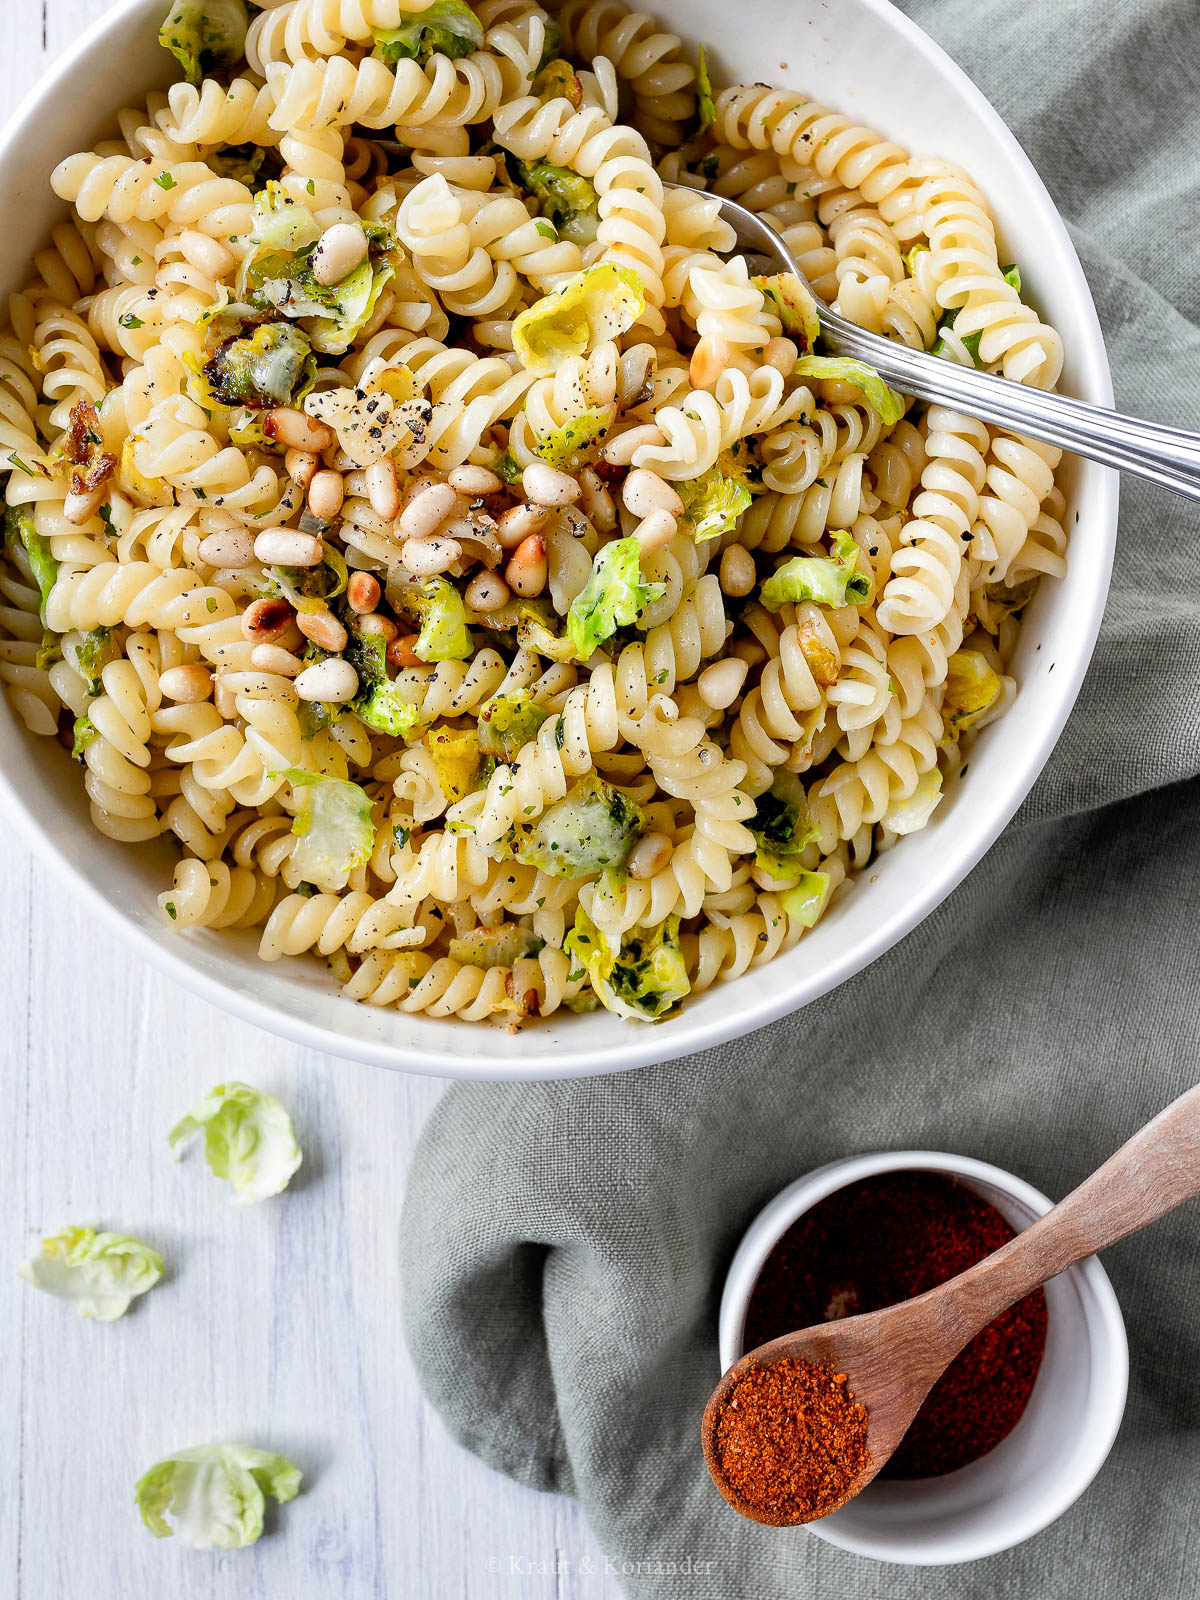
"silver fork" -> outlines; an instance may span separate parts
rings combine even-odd
[[[940,404],[1137,476],[1186,497],[1200,501],[1200,435],[1142,419],[1132,418],[1071,397],[1025,386],[909,347],[863,330],[818,300],[822,340],[831,353],[869,363],[888,384],[909,396]],[[799,267],[774,227],[730,197],[710,196],[720,202],[722,217],[734,227],[741,248],[766,259],[769,270],[791,272],[805,282]]]

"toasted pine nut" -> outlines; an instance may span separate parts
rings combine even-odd
[[[352,700],[358,692],[359,682],[357,674],[351,664],[339,658],[329,658],[312,664],[304,669],[295,680],[296,692],[300,698],[309,701],[321,701],[342,704]]]
[[[667,866],[673,855],[673,842],[663,833],[651,833],[639,840],[630,854],[627,865],[628,876],[637,880],[644,881],[652,878]]]
[[[315,612],[299,612],[296,616],[296,622],[302,634],[321,648],[336,654],[344,649],[348,641],[347,631],[339,620],[326,608]]]
[[[746,662],[748,668],[753,668],[762,664],[767,660],[767,653],[763,647],[756,639],[747,635],[735,641],[729,648],[730,654]]]
[[[500,608],[510,599],[509,587],[499,575],[489,572],[480,572],[473,578],[464,591],[464,599],[467,605],[477,612],[486,613]]]
[[[303,662],[293,653],[277,644],[263,644],[255,646],[251,653],[251,665],[258,670],[288,678],[296,678],[303,669]]]
[[[667,510],[655,509],[646,516],[635,530],[635,535],[643,552],[647,553],[660,548],[669,543],[677,531],[676,519]]]
[[[550,513],[543,507],[525,504],[512,507],[501,516],[497,524],[497,537],[503,549],[514,550],[526,537],[544,527]]]
[[[289,602],[281,598],[262,598],[251,603],[241,617],[241,629],[244,637],[253,644],[278,642],[292,628],[295,621],[295,614]]]
[[[401,548],[401,562],[413,576],[432,576],[446,571],[462,556],[462,547],[457,540],[441,537],[431,537],[423,539],[409,538]]]
[[[347,589],[347,601],[355,613],[364,614],[374,611],[379,602],[381,590],[378,580],[370,573],[363,571],[357,571],[350,576]]]
[[[96,489],[82,492],[72,490],[66,495],[63,507],[63,514],[66,520],[74,526],[81,526],[90,520],[97,512],[109,493],[108,485]]]
[[[731,354],[729,343],[722,335],[708,335],[699,340],[692,354],[689,369],[689,377],[694,389],[711,389],[722,372],[730,366]]]
[[[266,565],[274,564],[307,568],[320,565],[324,555],[324,544],[320,538],[293,529],[265,529],[254,539],[254,554],[256,559]]]
[[[387,521],[394,521],[400,513],[400,498],[395,464],[388,457],[371,464],[366,471],[366,484],[368,497],[372,507],[378,516]]]
[[[514,593],[524,598],[531,598],[539,594],[545,587],[548,575],[547,549],[544,536],[539,532],[528,536],[517,548],[505,568],[505,580]]]
[[[756,583],[756,570],[753,558],[748,550],[738,545],[731,545],[722,554],[719,570],[719,579],[722,592],[731,597],[742,597],[750,593]]]
[[[395,638],[388,646],[386,654],[388,663],[399,669],[419,666],[424,664],[415,651],[419,636],[414,633]]]
[[[400,515],[403,515],[423,491],[442,481],[426,471],[411,477],[405,488]]]
[[[589,519],[598,531],[607,533],[615,530],[617,522],[616,505],[608,488],[593,467],[585,465],[580,474],[583,507]]]
[[[502,488],[502,481],[496,474],[484,467],[469,464],[465,464],[452,470],[447,477],[448,484],[458,492],[470,496],[484,496],[496,493]]]
[[[329,469],[322,469],[313,476],[308,489],[308,506],[313,516],[325,521],[335,518],[342,508],[344,497],[344,482],[341,474]]]
[[[786,377],[791,375],[799,358],[798,346],[791,339],[784,337],[774,337],[768,341],[763,350],[763,363],[774,368]]]
[[[634,468],[626,477],[622,491],[623,504],[636,516],[643,519],[656,509],[664,510],[677,519],[683,512],[683,503],[677,492],[665,481],[656,474],[646,469]]]
[[[335,445],[322,452],[321,457],[322,462],[329,468],[340,472],[344,475],[357,469],[357,461],[345,451],[335,441]]]
[[[254,538],[248,529],[222,529],[206,536],[197,546],[197,556],[204,564],[217,568],[240,570],[253,565],[255,560]]]
[[[368,251],[368,241],[363,228],[355,223],[339,222],[327,228],[316,245],[311,264],[314,278],[322,285],[332,286],[340,283],[364,261]]]
[[[178,239],[179,248],[187,260],[202,273],[216,279],[228,277],[237,266],[237,259],[229,249],[214,238],[197,230],[184,230]]]
[[[319,467],[319,456],[309,451],[290,449],[285,453],[285,469],[292,480],[303,490],[307,490]]]
[[[277,441],[287,448],[319,454],[333,446],[337,440],[333,430],[317,420],[293,408],[279,407],[268,413],[264,423],[264,431],[268,437]]]
[[[368,494],[366,469],[355,468],[343,475],[343,485],[344,495],[348,498],[366,498]]]
[[[698,678],[697,687],[701,700],[713,710],[724,710],[734,702],[740,692],[748,671],[747,663],[734,655],[712,664]]]
[[[455,508],[457,504],[457,495],[448,483],[434,483],[427,486],[409,501],[399,516],[398,533],[409,539],[420,539],[430,536]]]
[[[399,636],[399,628],[392,619],[380,613],[369,613],[361,617],[358,624],[358,631],[364,635],[381,636],[387,644]]]
[[[213,674],[208,668],[198,664],[176,666],[161,673],[159,679],[159,688],[166,698],[182,704],[200,703],[208,699],[213,691]]]
[[[714,714],[701,698],[697,686],[693,683],[678,685],[672,697],[681,718],[694,718],[707,725],[709,721],[714,719]]]
[[[529,501],[545,506],[558,507],[570,504],[580,497],[580,485],[568,474],[541,462],[532,462],[524,470],[522,476],[522,486]]]

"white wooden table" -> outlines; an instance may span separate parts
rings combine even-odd
[[[410,1151],[443,1086],[300,1051],[214,1010],[143,966],[31,859],[0,818],[0,865],[5,925],[0,951],[0,1218],[0,1594],[22,1600],[252,1600],[438,1600],[525,1596],[609,1600],[620,1592],[573,1502],[523,1491],[455,1446],[422,1398],[400,1336],[397,1228]],[[283,1450],[305,1469],[302,1497],[268,1521],[269,1532],[254,1549],[210,1556],[151,1538],[131,1502],[135,1478],[171,1448],[230,1438]],[[287,1196],[241,1213],[230,1208],[228,1187],[209,1176],[198,1151],[178,1168],[167,1155],[166,1129],[214,1083],[234,1075],[278,1094],[293,1112],[306,1160]],[[153,1242],[168,1260],[168,1276],[123,1322],[101,1327],[19,1282],[14,1269],[41,1233],[70,1222],[122,1228]],[[0,92],[11,109],[48,64],[104,9],[104,0],[0,0]]]

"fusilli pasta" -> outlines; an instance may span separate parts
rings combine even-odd
[[[731,84],[708,106],[705,74],[679,37],[619,0],[310,0],[274,0],[255,14],[238,62],[204,39],[216,71],[116,114],[116,136],[59,163],[50,181],[69,207],[0,328],[0,454],[8,480],[0,591],[0,681],[27,729],[72,751],[99,831],[129,846],[167,835],[181,856],[159,903],[166,926],[196,939],[257,927],[263,960],[321,956],[350,998],[410,1013],[519,1027],[567,1007],[651,1020],[793,947],[881,850],[928,821],[974,730],[1003,713],[1019,689],[1006,667],[1033,586],[1066,570],[1058,452],[935,406],[878,410],[853,374],[810,363],[801,287],[753,278],[715,197],[735,196],[778,228],[814,290],[863,327],[1027,383],[1055,383],[1062,342],[1030,306],[971,179],[942,158],[913,154],[794,90]]]

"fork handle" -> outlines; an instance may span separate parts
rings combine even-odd
[[[1142,478],[1187,498],[1200,501],[1200,435],[1154,422],[1133,418],[1071,397],[1029,387],[903,346],[889,339],[845,326],[839,317],[836,329],[822,317],[822,339],[829,351],[869,363],[891,385],[909,396],[939,404]]]

